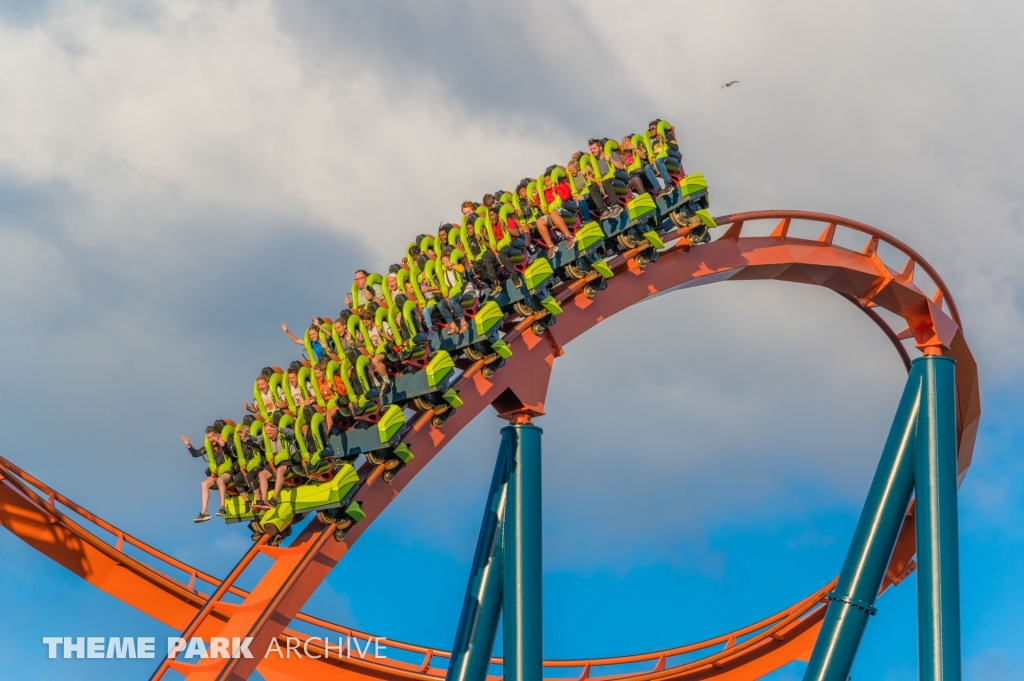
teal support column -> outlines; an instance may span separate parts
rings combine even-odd
[[[510,437],[509,475],[504,532],[504,582],[503,643],[504,681],[543,681],[541,522],[541,429],[531,424],[510,425],[502,430],[503,438]]]
[[[920,407],[922,387],[922,365],[914,362],[837,583],[835,591],[829,594],[829,602],[823,623],[804,676],[804,681],[847,681],[868,619],[875,611],[874,604],[909,506],[914,484],[916,429]]]
[[[921,413],[918,426],[916,468],[916,507],[915,511],[918,572],[919,662],[921,681],[961,681],[958,544],[956,412],[955,407],[955,361],[948,357],[930,356],[914,360],[924,368]]]
[[[502,530],[505,511],[509,468],[508,460],[512,436],[503,432],[482,521],[451,657],[445,677],[446,681],[484,681],[487,675],[502,609],[503,571]]]

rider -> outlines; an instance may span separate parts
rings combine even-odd
[[[619,154],[613,151],[610,155],[606,154],[599,139],[590,139],[588,143],[591,154],[597,162],[599,177],[595,179],[604,194],[604,199],[609,207],[600,216],[601,220],[615,217],[621,213],[622,208],[618,201],[612,178],[608,176],[612,168],[623,170],[624,165]],[[591,191],[592,198],[599,190],[596,185]]]
[[[464,297],[473,295],[473,283],[462,276],[463,266],[452,263],[452,246],[445,246],[441,251],[441,267],[436,275],[441,285],[441,299],[429,304],[423,311],[429,325],[430,313],[436,307],[447,324],[445,330],[451,334],[464,334],[470,328],[466,323],[466,316],[462,308],[462,302]],[[457,326],[456,320],[460,321]]]
[[[359,316],[365,326],[370,343],[375,350],[371,353],[367,352],[371,365],[381,384],[381,394],[387,391],[390,386],[391,381],[388,374],[384,358],[387,347],[395,342],[387,321],[377,326],[376,319],[376,307],[371,305],[360,310]]]
[[[666,193],[674,188],[673,184],[665,163],[665,158],[670,156],[676,159],[680,165],[680,172],[682,172],[681,154],[678,149],[673,127],[669,127],[664,134],[658,131],[660,119],[655,119],[649,123],[648,129],[653,155],[649,162],[656,167],[664,185],[662,192]],[[654,171],[650,169],[647,173],[649,179],[653,179]]]
[[[489,222],[486,228],[489,245],[489,249],[485,256],[485,266],[490,263],[489,275],[495,277],[493,273],[496,262],[500,262],[506,272],[513,280],[515,287],[521,285],[520,277],[511,258],[511,251],[515,250],[511,244],[512,240],[520,237],[520,231],[514,217],[508,216],[502,220],[500,216],[500,209],[495,206],[488,209],[488,216]]]
[[[536,230],[545,246],[547,258],[553,257],[557,251],[548,229],[548,220],[544,215],[539,203],[539,199],[535,189],[531,196],[530,191],[530,185],[534,180],[523,180],[517,188],[519,199],[519,213],[522,223],[529,229],[523,231],[528,234],[532,231]],[[562,233],[568,238],[569,234],[567,229]],[[526,240],[529,245],[531,240],[528,236]]]
[[[337,382],[332,382],[328,377],[328,370],[329,360],[325,356],[314,365],[312,370],[313,378],[316,382],[317,389],[325,404],[329,402],[336,397],[341,398],[343,393]],[[328,410],[328,423],[333,422],[333,413],[337,409],[333,407]],[[303,406],[310,406],[316,401],[314,400]]]
[[[252,506],[252,510],[266,510],[270,508],[260,488],[259,475],[264,466],[264,458],[263,443],[261,439],[251,434],[250,429],[255,420],[251,415],[246,415],[236,430],[242,450],[234,452],[239,465],[239,472],[234,475],[236,489],[240,490],[247,486],[254,494],[255,498]],[[227,444],[234,449],[232,442]]]
[[[272,418],[265,423],[264,428],[268,445],[265,452],[267,466],[259,471],[258,475],[261,498],[267,501],[268,506],[276,506],[289,468],[293,465],[302,465],[301,451],[295,440],[295,434],[292,429],[280,427],[277,418]],[[275,479],[274,498],[268,496],[269,480],[273,475]]]
[[[299,371],[302,367],[301,363],[295,360],[289,367],[287,374],[287,389],[290,393],[293,401],[297,408],[313,404],[316,400],[312,396],[308,397],[304,394],[301,384],[299,383],[298,376]]]
[[[571,199],[571,190],[568,184],[563,180],[553,181],[551,177],[552,171],[559,166],[552,166],[544,175],[543,187],[538,189],[544,191],[544,200],[547,206],[546,220],[565,236],[568,248],[572,248],[576,239],[565,222],[560,212],[561,203]]]
[[[644,182],[645,178],[651,183],[651,187],[659,188],[655,179],[653,167],[648,164],[646,154],[641,146],[635,146],[632,141],[632,136],[628,135],[621,139],[619,147],[625,171],[629,176],[630,184],[636,194],[648,193],[648,188]]]
[[[319,443],[314,433],[312,425],[316,410],[310,406],[302,410],[301,425],[297,437],[302,437],[307,452],[311,457],[315,454],[319,453],[321,460],[333,458],[335,454],[334,450],[328,439],[328,435],[325,431],[324,423],[330,423],[329,418],[317,425],[319,438]]]
[[[197,523],[206,521],[211,518],[208,512],[208,507],[211,487],[217,486],[220,497],[220,505],[216,513],[219,517],[226,515],[225,501],[226,495],[226,485],[231,479],[229,454],[225,448],[225,443],[220,430],[215,426],[208,426],[205,430],[205,437],[211,446],[210,455],[203,449],[197,449],[192,446],[188,438],[182,434],[181,439],[193,458],[208,457],[209,465],[207,476],[201,483],[201,510],[198,516],[193,521]]]
[[[270,387],[267,371],[265,370],[256,380],[256,384],[259,394],[259,401],[264,407],[268,414],[283,410],[288,406],[284,398]],[[258,405],[255,399],[252,403],[244,403],[243,407],[248,411],[255,414],[260,412]]]
[[[365,269],[360,269],[355,272],[354,281],[357,291],[357,298],[354,302],[350,294],[345,296],[345,301],[349,308],[354,309],[357,307],[361,308],[373,302],[382,307],[386,307],[387,303],[383,297],[382,288],[378,283],[371,286],[367,285],[368,273]]]
[[[605,211],[606,207],[599,191],[592,191],[588,188],[589,180],[586,174],[581,170],[580,162],[583,152],[575,152],[566,167],[566,178],[570,184],[570,191],[576,199],[584,222],[590,221],[592,212],[599,214]]]
[[[327,355],[325,344],[320,341],[320,330],[317,325],[319,321],[314,317],[313,324],[309,328],[307,332],[309,340],[309,344],[314,356],[309,358],[309,361],[314,363]],[[280,325],[282,329],[293,342],[301,346],[305,346],[304,341],[291,333],[285,323],[281,321]]]

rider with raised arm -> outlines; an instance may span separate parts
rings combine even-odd
[[[231,480],[231,463],[230,456],[225,447],[225,442],[219,429],[214,426],[208,426],[205,430],[205,437],[211,447],[209,453],[204,449],[197,449],[192,446],[190,440],[184,435],[179,436],[185,445],[193,458],[207,457],[209,465],[206,478],[201,482],[201,510],[194,522],[205,522],[211,518],[208,512],[208,507],[211,487],[217,486],[220,497],[220,504],[216,514],[223,517],[226,513],[225,504],[227,483]]]
[[[320,334],[320,329],[317,325],[319,321],[314,317],[313,323],[308,329],[307,334],[309,341],[309,346],[313,353],[313,356],[308,358],[311,363],[314,363],[327,355],[326,343],[321,341]],[[305,341],[297,337],[290,331],[285,323],[281,321],[280,325],[282,329],[293,342],[301,346],[305,347]]]

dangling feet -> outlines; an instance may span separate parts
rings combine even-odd
[[[610,208],[605,211],[601,216],[601,220],[610,219],[617,217],[622,213],[622,205],[616,204]]]
[[[206,512],[200,512],[194,520],[195,523],[199,523],[207,521],[211,519],[211,515]]]

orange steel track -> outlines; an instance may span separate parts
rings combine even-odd
[[[555,292],[565,312],[540,338],[530,330],[531,318],[506,325],[506,338],[514,354],[490,381],[482,378],[479,362],[467,368],[457,384],[465,404],[437,431],[426,414],[414,420],[404,436],[416,457],[389,486],[380,479],[381,469],[364,465],[359,474],[364,481],[356,497],[368,515],[339,542],[314,518],[287,549],[256,545],[241,559],[226,584],[137,540],[80,507],[7,461],[0,458],[0,523],[24,541],[99,588],[177,630],[195,629],[197,636],[255,636],[252,651],[264,651],[273,637],[308,636],[366,635],[298,611],[338,561],[403,488],[464,426],[491,404],[506,419],[518,413],[542,414],[551,367],[567,343],[622,309],[669,290],[728,280],[777,280],[828,287],[857,305],[885,332],[907,364],[910,359],[901,341],[912,339],[920,352],[947,354],[956,360],[958,467],[961,479],[970,464],[981,410],[976,364],[963,336],[956,307],[939,275],[912,249],[871,226],[830,215],[796,211],[760,211],[716,218],[726,233],[712,243],[691,249],[678,231],[667,236],[660,260],[640,270],[629,252],[611,262],[616,275],[593,300],[582,294],[584,281],[572,282]],[[662,651],[613,658],[544,661],[548,679],[595,678],[637,681],[715,679],[719,681],[750,681],[811,654],[832,582],[783,611],[754,624],[702,642]],[[328,658],[209,660],[195,666],[173,661],[170,666],[192,679],[244,679],[256,668],[269,681],[315,678],[326,681],[429,680],[443,677],[448,652],[387,640],[390,659],[339,658],[334,645]],[[889,566],[883,590],[903,580],[914,568],[915,537],[911,506]],[[274,561],[251,593],[233,586],[233,579],[260,552]],[[769,219],[774,227],[769,236],[743,236],[745,225]],[[895,329],[877,312],[881,308],[901,317],[907,328]],[[849,244],[851,232],[864,246],[860,250],[841,247],[834,241],[839,234]],[[924,292],[914,280],[923,271],[936,290]],[[82,518],[112,537],[107,541],[79,523]],[[286,628],[293,620],[303,623],[303,635]],[[884,262],[878,248],[883,244],[886,258],[891,253],[899,262]],[[198,590],[200,582],[209,585],[217,598]],[[310,644],[309,653],[323,654],[321,646]]]

